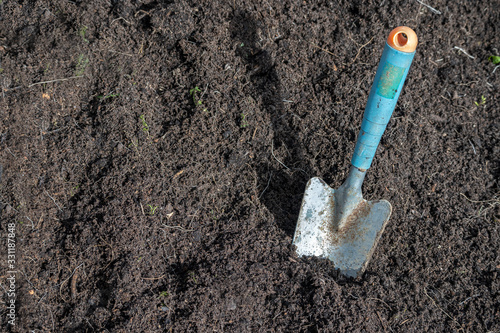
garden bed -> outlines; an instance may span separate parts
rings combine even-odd
[[[15,224],[16,326],[8,323],[8,292],[3,293],[0,324],[9,332],[211,332],[460,331],[496,332],[500,331],[500,202],[499,177],[500,135],[499,70],[488,58],[500,54],[500,15],[497,2],[397,1],[55,1],[4,1],[0,6],[0,165],[2,286],[8,287],[7,242],[8,223]],[[329,261],[296,257],[291,243],[305,186],[310,177],[319,176],[335,189],[345,180],[371,83],[388,33],[399,24],[414,28],[420,41],[406,84],[362,189],[367,199],[388,199],[394,212],[363,278],[353,281],[338,275]]]

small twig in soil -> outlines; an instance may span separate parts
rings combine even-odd
[[[6,147],[7,151],[14,157],[17,158],[17,156],[11,151],[9,147]]]
[[[74,76],[66,78],[52,80],[39,82],[31,84],[27,86],[29,88],[34,86],[43,84],[59,82],[71,80],[71,79],[82,78],[83,76],[84,75],[80,75],[78,76]]]
[[[186,232],[191,232],[195,230],[193,229],[186,229],[180,226],[168,226],[164,224],[162,224],[165,228],[178,230]]]
[[[279,160],[278,160],[274,154],[273,142],[272,140],[272,145],[271,150],[272,156],[283,166],[288,170],[290,169],[283,163]]]
[[[19,271],[22,273],[25,278],[26,282],[30,285],[33,290],[37,290],[37,289],[30,280],[29,278],[23,270]],[[34,261],[33,259],[29,257],[31,259]]]
[[[74,76],[66,78],[52,80],[39,82],[33,83],[26,86],[18,86],[13,88],[5,89],[3,90],[6,91],[10,91],[20,89],[25,87],[30,88],[34,86],[43,84],[59,82],[66,81],[73,79],[85,77],[82,75],[78,75],[80,76]]]
[[[56,200],[44,189],[45,192],[50,199],[52,199],[52,200],[59,210],[61,213],[62,211],[61,207],[57,204]]]
[[[5,100],[5,93],[6,89],[4,84],[5,82],[5,78],[2,83],[2,96]]]
[[[31,222],[32,226],[32,230],[34,230],[35,229],[34,224],[34,222],[27,216],[24,217],[26,218]]]
[[[165,275],[161,275],[163,276],[150,278],[141,277],[141,279],[148,280],[157,280],[161,279],[165,277]]]
[[[126,56],[133,57],[136,55],[132,54],[124,53],[116,51],[109,49],[110,50],[106,50],[112,53],[114,53]]]
[[[200,209],[199,206],[193,215],[188,215],[186,216],[191,217],[191,222],[190,220],[189,226],[191,226],[191,224],[193,221],[196,216],[197,218],[197,214]]]
[[[379,301],[386,305],[389,309],[390,310],[392,311],[392,308],[384,301],[380,299],[376,298],[368,298],[365,300],[374,300]]]
[[[209,84],[207,83],[205,88],[203,92],[200,97],[200,101],[206,93],[208,89]]]
[[[281,313],[281,311],[279,312],[278,313],[276,316],[274,316],[272,320],[274,321]]]
[[[472,147],[474,153],[476,156],[476,152],[475,148],[470,139],[468,139],[468,140]]]
[[[480,201],[473,200],[468,198],[465,194],[461,193],[459,194],[461,195],[467,199],[469,201],[473,203],[490,203],[497,202],[500,200],[496,199],[492,199],[488,200]]]
[[[38,306],[41,301],[45,298],[48,293],[49,292],[45,292],[45,293],[39,300],[36,305]]]
[[[272,175],[272,170],[266,187],[262,192],[259,197],[259,200],[267,189],[268,189]]]
[[[51,315],[52,331],[56,330],[55,329],[55,325],[54,318],[51,307],[50,305],[46,304],[46,305],[49,310],[50,315]]]
[[[95,330],[93,326],[91,324],[88,319],[84,317],[84,318],[89,326],[91,327],[93,331]]]
[[[0,204],[6,205],[8,206],[17,213],[19,213],[19,211],[13,207],[10,203],[6,202],[0,202]]]
[[[473,200],[468,198],[465,194],[461,193],[459,194],[466,198],[469,202],[482,204],[475,216],[471,216],[469,217],[476,218],[480,218],[481,216],[485,216],[490,210],[498,205],[500,205],[500,198],[499,193],[495,194],[493,197],[493,199],[480,201]],[[488,204],[485,208],[484,204]]]
[[[355,64],[354,63],[357,59],[362,49],[372,42],[373,38],[374,40],[374,35],[368,42],[364,44],[359,48],[357,53],[355,57],[351,63],[349,65]]]
[[[419,0],[415,0],[422,5],[423,5],[429,9],[434,13],[439,15],[443,14],[440,11],[432,7],[427,4],[426,4]]]
[[[350,293],[347,294],[355,299],[359,299],[359,297],[354,295]]]
[[[399,324],[400,326],[406,323],[408,323],[406,322],[413,320],[410,318],[408,319],[407,319]]]
[[[73,271],[69,277],[62,282],[61,282],[60,286],[69,280],[75,273],[77,269],[84,265],[84,263],[83,263],[79,265],[73,270]]]
[[[328,50],[320,47],[320,46],[313,44],[315,43],[309,42],[307,42],[309,43],[314,47],[329,54],[333,56],[335,56],[335,54],[334,54]],[[333,67],[334,71],[337,71],[338,68],[337,67],[335,64],[336,63],[333,63]]]
[[[185,169],[181,170],[174,175],[172,179],[173,180],[180,176],[183,172],[184,174],[184,170]]]
[[[465,50],[459,47],[455,46],[454,45],[454,49],[456,49],[460,51],[470,58],[473,59],[474,59],[476,58],[465,51]]]
[[[459,303],[459,305],[463,305],[464,304],[473,298],[481,296],[479,295],[481,294],[477,294],[475,295],[474,295],[470,297],[469,297],[463,301]]]
[[[444,310],[438,305],[437,304],[434,299],[427,294],[426,289],[425,287],[424,289],[424,294],[431,300],[434,305],[435,306],[449,318],[460,328],[461,328],[461,326],[459,322],[453,317]]]
[[[387,329],[386,326],[381,317],[379,312],[377,310],[376,313],[383,327],[385,333],[386,331],[387,333]]]
[[[122,20],[129,24],[132,24],[124,18],[122,17],[118,17],[120,18],[117,18],[111,21],[111,23],[112,25],[115,21]]]
[[[311,42],[307,42],[309,43],[314,47],[327,53],[333,56],[335,56],[335,54],[326,49],[322,48],[319,46]]]

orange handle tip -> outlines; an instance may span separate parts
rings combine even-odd
[[[387,40],[388,45],[395,49],[399,51],[410,53],[414,52],[418,43],[418,39],[416,33],[410,28],[405,26],[401,26],[396,28],[391,31]]]

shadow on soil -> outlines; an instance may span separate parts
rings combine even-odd
[[[293,236],[305,186],[309,178],[308,172],[311,166],[305,164],[300,143],[296,140],[292,114],[286,111],[283,102],[281,83],[275,68],[275,62],[270,54],[263,46],[264,41],[259,40],[259,34],[260,22],[254,19],[250,13],[243,11],[236,11],[232,21],[232,37],[234,41],[238,42],[237,55],[242,58],[247,66],[247,71],[251,80],[248,94],[253,96],[255,100],[262,99],[262,111],[267,113],[271,121],[270,127],[273,133],[273,138],[271,154],[262,154],[257,164],[259,198],[266,206],[273,215],[276,222],[288,235]],[[279,160],[273,155],[278,151],[286,158]],[[282,165],[276,167],[276,160]],[[298,167],[294,164],[301,163]]]

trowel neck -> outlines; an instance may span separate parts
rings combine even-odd
[[[351,191],[357,192],[361,193],[361,188],[366,174],[366,170],[359,169],[356,167],[351,165],[351,166],[348,177],[346,179],[342,187]]]

